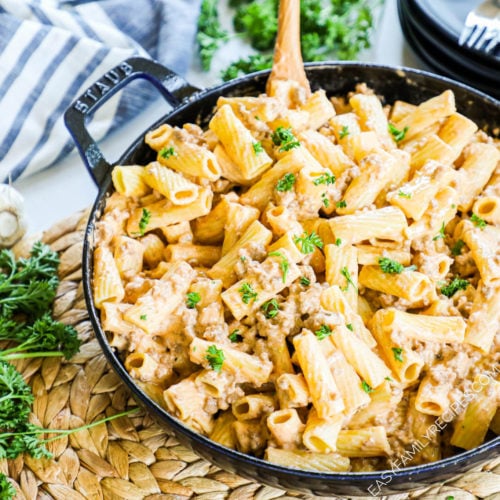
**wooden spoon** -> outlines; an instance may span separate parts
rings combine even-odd
[[[302,58],[300,40],[300,0],[281,0],[279,6],[278,31],[275,46],[272,70],[266,85],[266,92],[270,94],[271,85],[273,81],[280,80],[294,81],[298,83],[300,87],[304,88],[308,97],[310,94],[310,85],[305,72]]]

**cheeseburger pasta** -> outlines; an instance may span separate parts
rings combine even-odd
[[[391,461],[406,456],[405,466],[431,462],[483,443],[488,433],[499,433],[500,213],[500,177],[498,144],[456,110],[453,92],[447,91],[416,106],[399,101],[388,107],[363,84],[345,99],[327,97],[322,89],[310,94],[291,82],[277,81],[266,96],[220,98],[206,131],[191,123],[179,128],[165,124],[147,133],[145,141],[158,155],[149,165],[121,165],[113,168],[114,191],[97,226],[93,282],[94,301],[111,345],[121,353],[127,371],[152,398],[189,427],[223,445],[285,466],[320,471],[369,471],[390,468]],[[427,432],[439,420],[442,432]]]

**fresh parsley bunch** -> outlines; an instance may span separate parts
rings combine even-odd
[[[301,44],[304,61],[320,61],[328,59],[347,60],[355,60],[361,51],[371,46],[371,36],[374,22],[373,11],[384,0],[302,0],[300,8],[301,12]],[[278,27],[278,0],[229,0],[229,6],[234,8],[233,25],[237,34],[247,41],[257,53],[234,62],[222,72],[222,80],[227,81],[243,74],[270,68],[272,64],[272,54]],[[203,0],[198,25],[198,49],[203,69],[208,72],[213,57],[218,49],[229,40],[228,33],[221,28],[217,9],[217,0]]]

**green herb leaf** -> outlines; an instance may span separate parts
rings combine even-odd
[[[473,213],[470,219],[474,224],[474,225],[482,230],[487,226],[487,222],[483,219],[474,213]]]
[[[367,393],[369,393],[373,392],[373,388],[365,381],[364,380],[361,382],[361,386],[363,390]]]
[[[271,138],[273,142],[276,146],[280,146],[279,151],[288,151],[292,149],[300,146],[300,143],[293,134],[291,128],[287,128],[280,126],[272,133]]]
[[[173,147],[163,147],[159,152],[159,156],[160,156],[165,159],[167,159],[171,157],[176,155],[175,151]]]
[[[262,304],[261,309],[267,318],[270,319],[276,317],[279,311],[279,305],[276,299],[271,299]]]
[[[394,357],[396,361],[403,362],[403,349],[398,347],[392,347],[391,349],[393,353]]]
[[[336,203],[336,207],[339,208],[346,208],[347,204],[346,201],[342,200],[337,202]]]
[[[209,71],[213,57],[215,53],[224,42],[228,40],[228,33],[220,26],[218,11],[218,0],[202,0],[201,9],[197,25],[198,31],[196,37],[198,47],[198,51],[200,58],[203,70]]]
[[[451,250],[451,254],[454,256],[456,256],[460,255],[462,250],[465,245],[465,242],[462,240],[460,239],[456,241]]]
[[[342,289],[342,291],[347,291],[350,285],[356,290],[357,290],[357,288],[355,284],[347,267],[345,265],[341,270],[342,277],[343,275],[346,280],[346,285]]]
[[[304,276],[303,275],[300,279],[300,284],[304,286],[309,286],[311,284],[310,279]]]
[[[200,302],[201,298],[200,294],[197,292],[191,292],[187,294],[186,306],[190,309],[194,309],[199,302]]]
[[[335,243],[333,243],[337,246],[339,246],[343,243],[342,242],[341,238],[336,238]]]
[[[242,336],[238,333],[241,331],[238,329],[236,329],[232,331],[228,337],[230,341],[234,343],[239,342],[242,340]]]
[[[342,139],[349,135],[349,129],[347,125],[344,125],[341,130],[339,134],[339,138]]]
[[[258,296],[257,292],[255,292],[251,284],[247,283],[243,283],[241,287],[239,288],[238,292],[241,294],[242,300],[245,304],[248,304],[251,300],[255,301]]]
[[[146,314],[142,314],[141,316],[140,314],[140,318],[142,321],[146,321],[147,320],[147,316]]]
[[[276,190],[280,192],[290,191],[295,183],[296,182],[296,178],[294,174],[292,173],[287,173],[277,182],[276,186]]]
[[[225,357],[223,350],[218,349],[216,345],[210,345],[207,350],[205,357],[209,364],[212,369],[217,372],[221,371]]]
[[[443,286],[440,290],[441,293],[450,299],[458,290],[465,290],[470,284],[468,280],[455,277],[448,286]]]
[[[319,329],[314,332],[316,336],[319,340],[322,340],[332,334],[332,330],[331,329],[328,325],[324,324],[319,328]]]
[[[350,324],[346,324],[346,328],[353,332],[354,330],[352,323],[348,323]]]
[[[273,251],[275,252],[271,252],[267,255],[272,256],[281,257],[280,268],[282,272],[282,279],[283,283],[285,283],[289,269],[289,262],[287,258],[280,252],[278,251]]]
[[[391,134],[394,138],[397,143],[398,143],[404,139],[409,128],[408,126],[404,127],[403,131],[398,129],[391,123],[388,124],[388,129]]]
[[[404,271],[414,271],[418,268],[414,265],[406,267],[400,263],[389,258],[385,257],[379,257],[378,261],[380,269],[385,273],[390,274],[399,274]]]
[[[255,153],[258,154],[264,152],[264,149],[261,142],[256,142],[252,145]]]
[[[0,498],[4,500],[11,500],[16,496],[17,492],[13,485],[8,479],[6,475],[0,472]]]
[[[410,199],[412,196],[412,194],[411,193],[407,193],[401,190],[398,191],[398,196]]]
[[[332,174],[328,172],[322,174],[312,182],[315,185],[321,185],[319,184],[331,185],[335,183],[336,179],[335,175]]]
[[[139,233],[142,237],[144,235],[151,218],[151,213],[148,209],[144,208],[143,207],[141,218],[139,222]]]
[[[321,197],[323,205],[327,208],[329,207],[330,203],[329,199],[327,197],[327,193],[325,192],[323,193],[322,193]]]
[[[302,253],[307,254],[313,253],[316,247],[323,248],[323,242],[319,236],[314,231],[309,234],[305,231],[301,237],[294,236],[294,241],[296,244],[300,244],[300,249]]]
[[[435,241],[439,239],[444,239],[445,237],[445,223],[443,222],[440,229],[438,234],[431,239],[434,241]]]

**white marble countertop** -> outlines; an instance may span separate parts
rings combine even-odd
[[[97,194],[97,189],[78,154],[75,152],[55,166],[14,183],[15,188],[24,196],[28,223],[28,233],[34,233],[46,229],[63,218],[92,204]],[[425,69],[423,65],[414,55],[404,39],[398,19],[396,0],[387,0],[379,26],[376,44],[370,55],[371,62]],[[110,163],[119,158],[126,147],[155,121],[166,113],[168,109],[167,105],[160,99],[152,105],[125,126],[99,143],[104,155]],[[203,87],[215,83],[194,69],[187,76],[187,80],[195,85]]]

